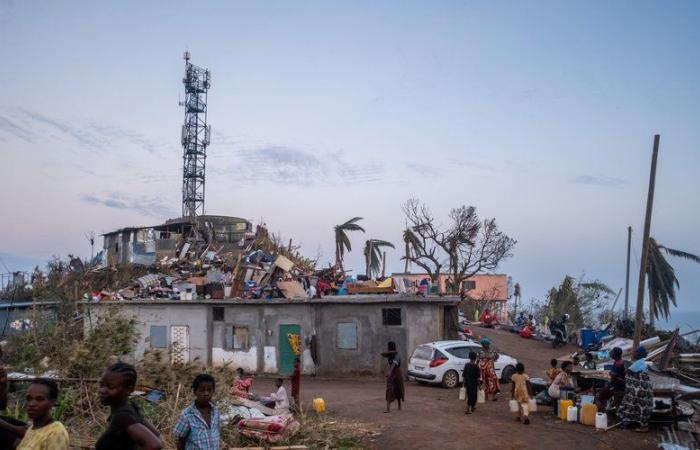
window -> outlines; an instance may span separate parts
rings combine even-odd
[[[241,350],[247,350],[249,347],[249,332],[248,327],[242,326],[229,325],[226,328],[225,345],[226,349]]]
[[[456,357],[462,359],[468,359],[469,348],[465,346],[460,346],[462,347],[455,347],[447,349],[446,350],[447,352]]]
[[[224,321],[224,307],[219,307],[215,306],[214,308],[213,306],[213,321]]]
[[[150,348],[167,348],[167,326],[160,326],[154,325],[150,327]]]
[[[383,325],[395,326],[399,326],[402,324],[401,315],[401,308],[382,308],[382,321]]]
[[[462,286],[463,284],[463,290],[471,290],[476,289],[476,282],[473,280],[465,280],[467,281],[463,281]]]
[[[349,323],[337,323],[337,348],[342,349],[357,349],[358,347],[357,343],[358,339],[357,334],[357,327],[356,323]]]

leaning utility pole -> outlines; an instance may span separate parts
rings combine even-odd
[[[650,230],[653,206],[656,170],[660,136],[658,134],[654,136],[654,141],[647,202],[643,236],[642,254],[641,258],[637,296],[636,315],[633,346],[635,350],[638,348],[641,338],[641,334],[643,323],[644,295],[644,286],[648,259]],[[650,320],[653,313],[653,306],[650,310]]]
[[[625,305],[624,310],[623,317],[626,321],[628,319],[629,303],[628,304],[629,296],[629,287],[630,265],[631,238],[632,232],[632,227],[628,225],[628,236],[627,249],[626,272],[625,299]]]

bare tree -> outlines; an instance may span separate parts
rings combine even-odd
[[[409,223],[409,228],[416,238],[411,240],[412,252],[405,257],[426,270],[434,283],[438,280],[441,268],[446,265],[451,279],[452,293],[459,293],[463,281],[476,274],[495,270],[502,261],[511,256],[516,241],[499,230],[495,218],[480,220],[474,206],[463,206],[450,210],[448,226],[444,227],[438,224],[427,206],[416,199],[410,199],[402,207]]]

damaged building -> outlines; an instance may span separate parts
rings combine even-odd
[[[358,295],[351,298],[334,296],[312,299],[272,299],[177,301],[154,299],[142,299],[119,303],[119,314],[136,319],[139,338],[133,358],[139,361],[147,351],[161,351],[174,363],[200,362],[208,365],[240,367],[250,373],[291,374],[295,357],[300,356],[303,373],[326,376],[382,375],[382,354],[386,349],[388,341],[395,341],[405,362],[417,345],[428,342],[456,337],[458,297],[421,297],[396,293],[392,295]],[[86,331],[112,308],[113,302],[86,303],[84,321]]]
[[[237,252],[244,248],[246,239],[252,235],[252,223],[244,218],[225,216],[203,215],[201,216],[171,219],[160,225],[141,227],[128,227],[104,234],[103,255],[104,261],[109,265],[130,264],[152,265],[166,257],[175,258],[185,241],[191,242],[196,241],[206,244],[216,244],[226,252]]]

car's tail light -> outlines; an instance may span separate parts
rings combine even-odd
[[[429,367],[434,368],[432,367],[437,367],[447,362],[449,360],[447,359],[434,359],[430,361]]]

